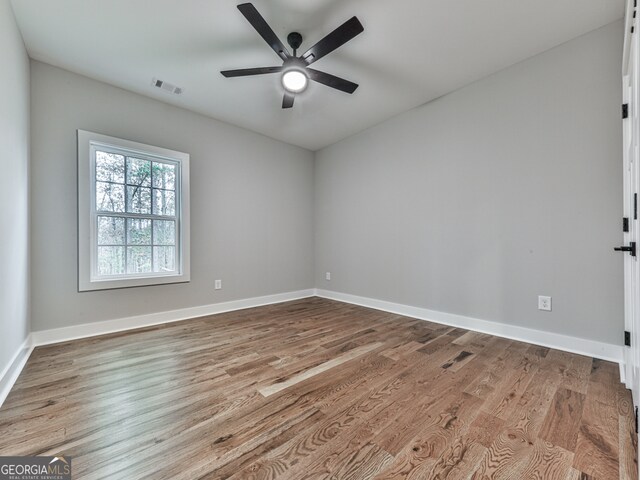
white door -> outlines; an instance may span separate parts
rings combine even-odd
[[[623,235],[623,244],[620,249],[624,257],[625,299],[625,330],[631,334],[631,347],[625,349],[625,383],[632,390],[635,406],[640,400],[640,265],[634,251],[640,237],[640,222],[638,218],[640,177],[639,158],[640,132],[640,50],[638,28],[638,19],[634,13],[634,0],[628,0],[625,40],[625,50],[623,68],[623,99],[627,118],[623,119],[624,187],[624,216],[627,228]]]

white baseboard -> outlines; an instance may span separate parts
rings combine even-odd
[[[8,366],[0,373],[0,408],[21,372],[35,347],[123,331],[206,316],[221,313],[295,300],[315,296],[315,289],[303,290],[213,304],[110,320],[47,330],[36,331],[32,332],[15,354]]]
[[[315,296],[315,289],[304,290],[271,295],[231,301],[221,303],[199,306],[110,320],[53,329],[32,332],[33,342],[35,346],[45,345],[118,332],[184,320],[243,309],[278,303]]]
[[[316,289],[317,296],[362,306],[437,323],[466,329],[556,349],[622,364],[623,360],[623,347],[616,345],[544,331],[479,319],[400,304],[326,290]]]
[[[625,365],[622,360],[619,363],[619,371],[621,383],[622,383],[629,388],[626,384],[626,372]]]
[[[544,331],[537,330],[453,314],[347,294],[319,289],[309,289],[297,291],[161,312],[67,327],[32,332],[0,375],[0,406],[1,406],[27,361],[34,347],[129,330],[238,310],[317,296],[429,321],[534,344],[623,364],[623,347],[616,345]]]
[[[29,335],[22,345],[17,349],[12,358],[0,374],[0,407],[1,407],[16,381],[23,369],[34,347],[32,341],[31,335]]]

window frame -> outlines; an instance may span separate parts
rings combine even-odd
[[[77,130],[78,152],[78,292],[190,282],[190,257],[189,154],[82,130]],[[124,197],[125,205],[125,212],[101,212],[97,210],[96,199],[96,150],[100,150],[159,163],[170,163],[176,165],[175,194],[175,217],[154,215],[152,210],[150,214],[126,213],[126,192]],[[102,276],[97,276],[98,239],[97,225],[98,217],[124,217],[124,227],[126,232],[128,218],[174,220],[176,231],[175,260],[176,271],[167,273],[155,272]],[[125,193],[127,189],[127,181],[125,176],[124,185]],[[150,186],[152,197],[154,185]],[[153,240],[151,248],[153,262]],[[127,245],[124,245],[126,259]]]

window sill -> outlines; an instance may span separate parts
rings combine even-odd
[[[140,277],[120,279],[115,279],[88,281],[80,280],[78,290],[79,292],[105,290],[137,287],[163,285],[179,283],[188,283],[190,280],[190,276],[186,274],[168,275],[149,277]]]

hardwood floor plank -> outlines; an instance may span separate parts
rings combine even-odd
[[[619,417],[617,408],[602,402],[588,395],[586,400],[578,437],[573,466],[577,469],[596,478],[618,478],[620,469],[619,460],[619,450],[620,444],[619,433]],[[613,425],[617,421],[618,425]]]
[[[535,443],[534,448],[529,457],[526,465],[520,473],[520,478],[527,478],[551,480],[564,480],[571,472],[574,454],[542,440],[538,439]]]
[[[492,444],[499,433],[504,430],[505,421],[481,410],[478,415],[471,425],[469,436],[472,441],[481,445],[487,448]]]
[[[353,445],[358,442],[364,444],[385,427],[398,412],[403,410],[418,397],[417,392],[408,391],[409,395],[400,399],[395,398],[395,393],[405,385],[398,379],[385,387],[361,400],[357,408],[351,408],[336,418],[331,419],[305,436],[301,436],[264,458],[232,477],[237,480],[248,478],[278,478],[282,476],[292,478],[299,478],[308,472],[311,465],[316,464],[314,468],[321,468],[317,461],[331,455],[335,451],[336,445]]]
[[[561,387],[557,391],[539,435],[541,439],[563,448],[568,451],[575,452],[579,429],[581,423],[585,401],[585,397],[583,394]]]
[[[370,438],[384,430],[389,423],[414,403],[429,396],[425,394],[423,378],[427,374],[429,363],[426,356],[419,354],[414,362],[397,363],[396,376],[386,383],[377,387],[373,382],[368,390],[363,390],[360,399],[351,402],[351,406],[341,413],[328,419],[326,423],[306,436],[295,439],[288,445],[261,460],[247,469],[238,473],[236,478],[273,478],[275,472],[282,475],[286,474],[294,478],[296,474],[288,470],[294,467],[296,471],[303,471],[305,466],[315,458],[324,455],[330,447],[325,445],[337,437],[347,435],[359,425],[364,427]],[[431,365],[432,370],[439,370],[438,365]]]
[[[506,370],[508,366],[507,363],[508,356],[506,353],[506,346],[510,345],[512,341],[494,338],[489,341],[485,349],[477,355],[480,358],[486,359],[488,367],[479,371],[478,375],[464,390],[465,392],[479,397],[485,399],[490,397],[496,390],[504,379]]]
[[[396,361],[400,360],[403,356],[413,352],[424,346],[422,343],[415,341],[408,341],[410,342],[400,344],[394,347],[384,351],[380,354]]]
[[[357,332],[337,339],[329,342],[323,343],[320,345],[324,348],[332,348],[341,344],[353,341],[357,339],[372,333],[376,333],[376,330],[369,328],[362,330]]]
[[[526,363],[522,368],[514,369],[507,369],[503,374],[503,381],[500,382],[492,393],[487,396],[485,404],[483,408],[498,418],[507,419],[517,407],[521,397],[534,377],[537,370],[537,366]]]
[[[508,426],[496,439],[486,451],[477,468],[471,478],[475,480],[482,479],[509,479],[522,478],[518,475],[523,467],[522,462],[532,453],[535,439],[528,433],[526,423],[514,427]]]
[[[637,439],[630,393],[619,384],[617,365],[582,356],[320,298],[311,298],[36,348],[0,411],[0,455],[72,455],[74,479],[273,479],[290,478],[427,479],[614,478],[637,480]]]
[[[597,397],[600,402],[613,406],[617,406],[618,400],[618,388],[611,388],[611,385],[617,383],[619,376],[619,366],[611,362],[607,362],[600,360],[594,360],[592,365],[591,372],[588,383],[588,390],[593,396]]]
[[[487,342],[491,340],[491,336],[489,335],[471,331],[468,332],[454,340],[453,343],[458,345],[482,348],[486,346]]]
[[[526,467],[527,460],[533,452],[535,443],[561,380],[559,374],[547,374],[539,370],[533,378],[520,398],[508,419],[504,424],[504,428],[499,434],[488,449],[473,478],[518,478],[519,472]]]
[[[618,389],[618,398],[619,434],[619,468],[620,480],[634,478],[638,471],[638,439],[635,433],[635,416],[632,399],[629,396],[627,390],[620,386]]]
[[[267,397],[286,389],[298,383],[338,366],[355,358],[378,348],[384,344],[381,341],[376,343],[365,345],[349,351],[335,358],[292,377],[284,381],[260,388],[258,390],[263,396]]]
[[[466,437],[456,437],[447,447],[445,451],[437,460],[428,475],[428,478],[444,478],[453,480],[462,479],[468,479],[476,467],[486,453],[487,449],[481,445],[472,442]]]
[[[421,422],[415,433],[414,437],[402,442],[403,446],[394,456],[394,462],[376,478],[383,479],[419,478],[442,475],[445,470],[449,476],[455,468],[461,468],[463,462],[468,462],[470,457],[470,449],[478,445],[479,457],[485,450],[479,445],[469,438],[459,447],[456,442],[470,429],[470,424],[479,410],[482,400],[467,393],[458,398],[450,392],[439,399],[442,404],[454,397],[453,401],[445,408],[436,407],[433,412],[442,411],[439,415],[428,418]]]
[[[456,371],[458,370],[467,363],[472,360],[473,353],[465,350],[461,352],[441,366],[442,368],[447,369],[451,369],[451,371]]]
[[[237,366],[228,368],[225,370],[227,374],[232,376],[261,367],[268,365],[274,362],[276,362],[281,359],[276,356],[270,356],[266,357],[260,358],[244,363]]]
[[[394,458],[378,446],[372,443],[367,443],[363,445],[356,443],[350,443],[345,448],[337,450],[309,468],[306,474],[297,478],[304,480],[327,479],[343,480],[341,479],[362,479],[373,478],[377,473],[385,468]]]
[[[586,395],[593,359],[583,356],[555,350],[551,350],[541,364],[541,369],[548,372],[560,375],[562,379],[561,385],[567,389],[581,393]]]
[[[597,479],[578,470],[572,468],[567,476],[567,480],[597,480]]]
[[[441,335],[434,338],[430,338],[427,342],[419,342],[426,344],[422,347],[416,351],[429,355],[434,353],[444,346],[449,345],[453,339],[445,335]]]

